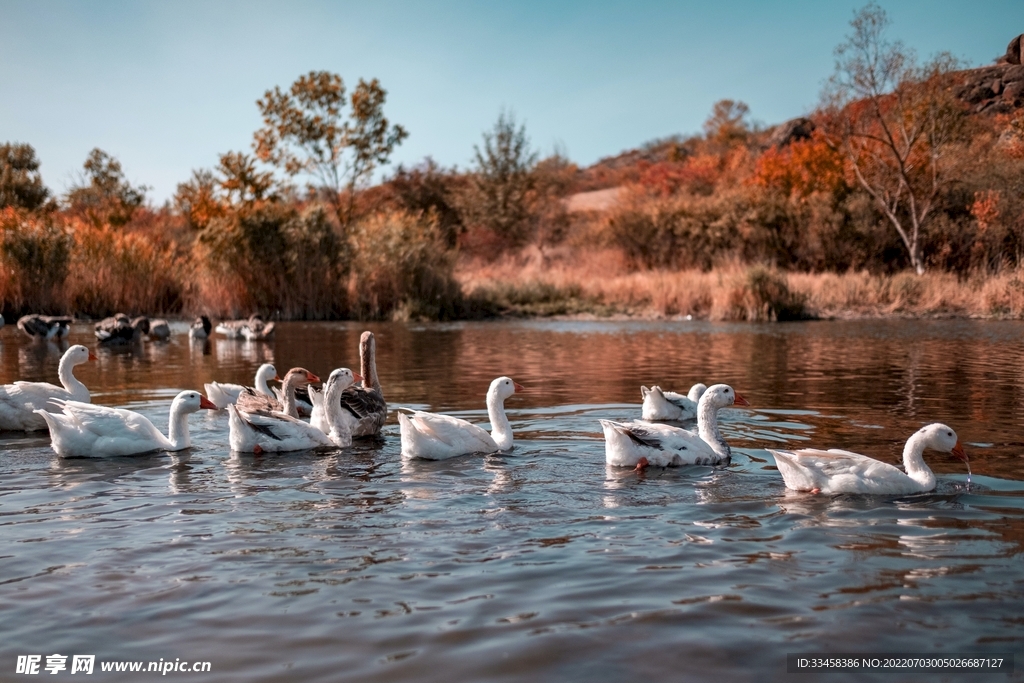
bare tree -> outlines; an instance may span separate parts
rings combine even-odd
[[[285,93],[277,87],[267,91],[257,104],[263,117],[264,127],[255,133],[254,148],[259,159],[277,166],[290,176],[306,173],[314,177],[327,195],[341,224],[345,227],[351,220],[354,192],[358,185],[370,177],[378,165],[386,164],[393,149],[409,135],[401,125],[390,125],[382,110],[387,94],[376,78],[368,82],[361,79],[349,97],[341,76],[320,70],[299,77]],[[348,201],[343,203],[341,196],[343,190],[348,190]]]
[[[889,42],[884,35],[889,22],[885,12],[877,4],[869,4],[858,12],[851,22],[852,34],[836,50],[836,70],[824,94],[832,139],[849,161],[858,184],[869,194],[897,232],[907,249],[911,265],[919,275],[924,273],[925,265],[921,247],[921,236],[947,178],[952,149],[963,129],[965,112],[952,93],[947,75],[957,68],[956,60],[944,53],[922,66],[917,66],[915,54],[898,41]]]

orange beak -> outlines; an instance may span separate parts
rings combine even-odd
[[[308,371],[307,372],[307,380],[310,382],[321,382],[320,378],[312,373]]]
[[[216,410],[218,407],[203,395],[200,395],[200,409],[207,409]]]
[[[517,382],[513,381],[514,389],[516,392],[520,392],[525,391],[525,387]]]
[[[747,399],[746,399],[737,392],[735,394],[734,405],[741,406],[749,406],[751,405]]]
[[[98,358],[94,352],[90,351],[88,356],[88,360],[90,361],[94,361],[98,360]]]
[[[961,460],[965,462],[969,462],[968,457],[962,446],[959,440],[951,451],[952,454]]]
[[[354,380],[354,381],[358,382],[363,381],[363,377],[357,373],[353,371],[352,373]]]
[[[281,377],[278,375],[276,373],[273,379],[275,381],[283,381]]]

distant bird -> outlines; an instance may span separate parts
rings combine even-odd
[[[163,319],[157,319],[150,321],[148,336],[152,339],[163,341],[169,339],[171,335],[171,333],[168,322]]]
[[[149,319],[143,316],[132,319],[122,313],[104,319],[94,326],[96,338],[101,345],[108,346],[125,346],[141,340],[142,335],[147,334],[149,330]]]
[[[904,472],[891,465],[860,454],[842,450],[801,449],[796,451],[770,450],[788,489],[830,494],[847,493],[902,495],[935,490],[937,479],[922,457],[926,448],[953,455],[967,464],[970,473],[968,458],[954,431],[944,424],[934,423],[921,428],[907,440],[903,453]]]
[[[731,450],[718,429],[718,413],[721,408],[733,405],[749,406],[749,402],[726,384],[717,384],[707,389],[698,404],[698,433],[670,425],[641,421],[635,421],[623,423],[600,419],[605,438],[606,464],[613,466],[626,466],[642,469],[650,465],[662,467],[695,464],[711,465],[729,461]]]
[[[46,424],[35,412],[39,410],[56,410],[55,406],[48,402],[52,399],[73,400],[83,402],[90,402],[90,394],[88,388],[73,375],[73,368],[96,358],[84,345],[73,345],[64,352],[58,367],[58,376],[62,386],[57,386],[50,383],[18,381],[12,384],[0,386],[0,430],[25,431],[34,431],[46,429]]]
[[[215,331],[230,339],[265,340],[270,339],[274,332],[275,322],[265,322],[259,314],[254,314],[245,320],[223,321],[216,326]]]
[[[482,428],[465,420],[441,414],[415,411],[408,415],[403,412],[399,413],[402,458],[417,458],[433,460],[441,460],[472,453],[491,453],[510,450],[513,446],[513,434],[504,407],[504,401],[518,391],[524,391],[523,387],[508,377],[499,377],[491,382],[487,395],[486,401],[492,432],[488,432]]]
[[[38,340],[42,339],[46,340],[67,337],[72,318],[65,316],[51,316],[36,314],[30,314],[21,317],[17,322],[17,327],[30,338]]]
[[[192,322],[189,332],[189,337],[195,339],[206,339],[209,337],[212,327],[210,319],[205,315],[201,315]]]
[[[704,384],[698,383],[693,385],[686,396],[670,391],[664,391],[658,386],[654,386],[650,389],[644,386],[640,387],[643,400],[642,411],[642,419],[648,421],[680,421],[694,419],[697,415],[697,406],[700,399],[707,388]]]
[[[42,410],[36,411],[49,427],[52,448],[60,457],[96,457],[133,455],[156,451],[179,451],[191,446],[187,415],[202,409],[215,409],[214,405],[197,391],[182,391],[171,403],[168,436],[160,432],[148,418],[133,411],[72,401],[55,401],[62,411],[52,414]]]

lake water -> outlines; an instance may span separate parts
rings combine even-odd
[[[336,452],[269,456],[231,455],[224,412],[203,411],[190,418],[194,447],[182,454],[66,461],[52,454],[47,434],[0,436],[0,680],[34,680],[15,674],[17,655],[96,655],[95,680],[149,680],[158,674],[101,673],[101,661],[210,661],[210,673],[169,673],[167,677],[207,681],[588,681],[809,680],[786,672],[787,653],[1017,653],[1016,674],[834,673],[830,680],[1023,680],[1024,625],[1024,324],[1017,322],[929,321],[830,322],[760,325],[689,322],[535,322],[438,324],[283,323],[270,344],[213,340],[190,345],[182,323],[170,343],[148,343],[130,352],[98,351],[99,361],[77,368],[97,403],[133,407],[165,429],[169,399],[213,379],[251,384],[256,366],[272,360],[281,374],[298,364],[324,377],[336,366],[358,367],[357,343],[363,328],[376,332],[381,382],[390,405],[434,409],[485,423],[484,395],[491,379],[506,373],[528,389],[505,402],[517,437],[513,453],[436,462],[403,462],[393,413],[381,439]],[[638,418],[641,383],[684,391],[695,381],[730,383],[753,407],[723,412],[723,432],[735,449],[731,465],[631,472],[606,467],[598,418]],[[940,479],[934,493],[901,498],[788,493],[765,447],[846,447],[897,464],[907,435],[933,420],[953,426],[971,458],[970,488],[963,463],[942,454],[925,455]],[[59,348],[29,343],[10,325],[1,332],[0,380],[55,380]],[[89,326],[75,326],[71,341],[92,345]]]

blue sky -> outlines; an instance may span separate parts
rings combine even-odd
[[[575,2],[564,1],[474,2],[195,2],[0,0],[0,140],[27,142],[36,147],[45,183],[59,193],[74,181],[89,150],[97,146],[120,159],[129,180],[151,186],[150,199],[161,204],[195,168],[214,166],[221,152],[250,149],[253,131],[261,124],[254,101],[273,85],[287,86],[299,75],[315,69],[337,72],[349,83],[376,76],[388,91],[386,114],[411,133],[392,159],[411,165],[429,155],[444,165],[469,166],[482,132],[492,126],[502,108],[511,108],[542,155],[559,148],[581,166],[659,137],[698,132],[714,101],[728,97],[748,102],[753,118],[769,125],[810,111],[833,68],[833,48],[845,38],[850,18],[863,1]],[[1024,1],[908,0],[880,3],[892,20],[891,34],[925,57],[946,49],[973,66],[990,63],[1024,27]]]

